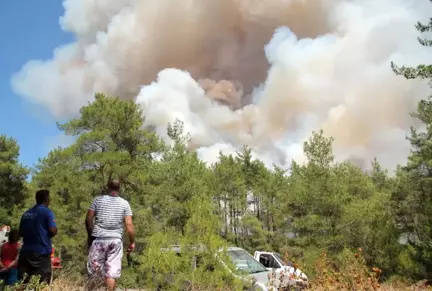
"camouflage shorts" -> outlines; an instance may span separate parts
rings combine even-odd
[[[121,268],[123,252],[123,247],[122,240],[118,239],[95,239],[90,246],[87,265],[87,271],[90,276],[106,278],[119,278],[121,274]]]

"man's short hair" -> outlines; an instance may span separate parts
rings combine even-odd
[[[48,202],[49,198],[49,190],[44,189],[42,190],[38,190],[36,193],[36,203],[38,204],[42,204]]]
[[[8,242],[11,243],[15,243],[19,241],[19,233],[18,229],[11,229],[10,234],[9,232]]]
[[[107,185],[108,189],[108,190],[112,191],[116,191],[116,192],[120,191],[120,182],[117,180],[110,180]]]

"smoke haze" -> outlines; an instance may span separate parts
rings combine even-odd
[[[216,162],[219,151],[232,154],[246,144],[252,147],[254,155],[268,164],[288,165],[292,159],[303,161],[302,145],[313,130],[324,129],[325,134],[335,138],[334,149],[338,160],[351,159],[365,168],[375,156],[386,168],[393,169],[397,163],[403,163],[409,151],[409,143],[404,139],[413,123],[409,115],[418,101],[431,93],[428,84],[417,80],[409,81],[394,75],[390,67],[390,60],[405,66],[431,62],[432,52],[415,41],[418,34],[414,26],[417,21],[427,21],[432,13],[432,4],[427,0],[187,0],[182,1],[168,0],[64,0],[65,14],[60,20],[61,28],[76,35],[76,42],[55,49],[52,60],[28,62],[12,79],[12,86],[18,94],[46,107],[57,117],[72,116],[98,92],[135,100],[144,109],[145,125],[154,128],[159,135],[166,138],[166,125],[177,118],[181,119],[192,138],[190,147],[198,151],[200,157],[210,163]]]

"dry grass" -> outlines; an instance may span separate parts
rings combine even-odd
[[[346,250],[343,254],[343,262],[340,267],[330,260],[324,252],[316,263],[315,268],[317,275],[311,283],[309,288],[310,290],[321,291],[351,290],[360,291],[409,291],[432,290],[430,286],[426,286],[426,281],[411,285],[404,282],[399,282],[389,283],[381,285],[380,282],[381,270],[376,267],[369,268],[366,264],[361,247],[354,253]]]
[[[71,281],[71,280],[67,278],[62,276],[62,277],[55,279],[51,287],[51,290],[60,291],[84,291],[86,290],[84,282],[75,281]]]
[[[343,290],[356,291],[370,290],[385,291],[415,291],[432,290],[430,287],[420,286],[423,284],[417,284],[410,286],[403,283],[384,284],[381,286],[377,286],[376,290],[372,281],[366,281],[355,286],[350,286],[335,282],[323,283],[322,281],[318,282],[314,281],[308,290],[321,291]],[[54,281],[50,288],[44,288],[44,291],[86,291],[90,290],[94,291],[99,290],[103,290],[103,288],[88,288],[83,282],[71,281],[69,278],[61,277]],[[188,291],[213,291],[213,288],[206,286],[195,286]],[[138,291],[149,291],[149,289],[136,288],[138,289],[119,289],[117,290]],[[227,289],[217,291],[230,291]],[[290,289],[286,289],[284,290],[277,290],[280,291],[285,291]]]

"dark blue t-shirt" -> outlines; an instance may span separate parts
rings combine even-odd
[[[45,255],[50,254],[52,250],[51,235],[48,229],[50,227],[56,228],[56,224],[53,212],[47,207],[43,205],[35,205],[34,207],[28,210],[22,215],[20,225],[20,231],[23,236],[23,245],[21,251],[35,253]]]

